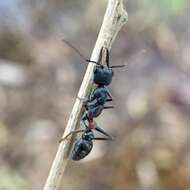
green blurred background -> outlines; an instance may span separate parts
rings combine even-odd
[[[105,190],[190,190],[190,132],[189,127],[190,117],[190,0],[162,0],[158,1],[146,0],[129,0],[124,2],[129,15],[129,21],[116,38],[111,51],[111,64],[127,64],[127,69],[117,69],[110,89],[114,97],[114,110],[105,111],[97,120],[98,124],[114,136],[116,140],[108,143],[96,142],[92,152],[87,158],[80,162],[70,162],[64,175],[60,190],[94,190],[98,189]],[[100,28],[107,2],[103,0],[90,1],[84,0],[0,0],[0,190],[35,190],[42,189],[58,146],[58,142],[63,132],[84,74],[87,64],[61,41],[63,37],[76,46],[86,57],[90,56]]]

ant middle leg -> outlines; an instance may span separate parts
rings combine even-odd
[[[114,108],[114,106],[104,106],[103,109],[110,109]]]

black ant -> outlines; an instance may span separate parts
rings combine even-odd
[[[86,100],[78,97],[81,100],[83,100],[85,109],[86,109],[86,113],[83,115],[82,120],[86,128],[85,130],[78,130],[72,131],[62,139],[61,138],[61,142],[63,140],[73,133],[76,133],[83,132],[83,134],[79,140],[75,142],[74,148],[72,152],[72,159],[74,160],[78,160],[82,159],[87,155],[89,154],[92,149],[93,145],[92,139],[93,140],[112,140],[112,137],[110,135],[94,124],[93,118],[97,117],[102,113],[103,109],[106,109],[113,108],[113,106],[105,106],[105,102],[112,101],[112,97],[109,91],[106,87],[107,86],[111,83],[114,73],[112,69],[115,68],[123,67],[126,65],[110,66],[109,61],[109,52],[108,48],[104,47],[102,47],[100,53],[98,61],[94,61],[87,59],[71,44],[65,40],[63,40],[68,46],[75,50],[75,52],[79,54],[86,62],[91,62],[96,64],[96,66],[94,70],[93,81],[97,86],[95,89]],[[95,138],[92,129],[94,129],[100,132],[106,136],[106,138]],[[84,122],[88,119],[88,125]]]

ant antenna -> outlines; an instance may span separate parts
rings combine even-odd
[[[72,49],[83,59],[87,62],[91,62],[97,64],[98,65],[102,65],[98,63],[98,62],[90,60],[85,58],[83,54],[74,46],[69,42],[67,40],[63,39],[61,40],[66,44]]]

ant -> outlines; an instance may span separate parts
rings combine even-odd
[[[82,159],[89,154],[92,149],[93,145],[93,140],[112,140],[112,137],[107,133],[97,126],[96,126],[94,121],[92,119],[97,117],[102,113],[103,109],[106,109],[113,108],[113,106],[105,106],[105,102],[112,101],[112,97],[108,89],[106,88],[111,82],[114,74],[113,69],[114,68],[124,67],[125,65],[110,66],[109,61],[109,52],[108,48],[104,47],[102,47],[100,53],[98,61],[94,61],[87,59],[82,55],[78,49],[77,49],[71,44],[65,40],[62,41],[66,43],[66,44],[74,50],[81,57],[87,62],[91,62],[97,65],[94,69],[93,82],[97,85],[93,92],[92,92],[88,98],[84,99],[78,97],[79,99],[83,101],[86,112],[83,116],[82,118],[82,122],[83,122],[86,128],[85,130],[78,130],[72,131],[62,139],[60,141],[64,140],[66,138],[70,135],[74,133],[76,133],[83,132],[83,133],[80,139],[75,143],[74,148],[72,152],[72,159],[74,160],[78,160]],[[98,138],[94,137],[93,129],[105,135],[107,137],[103,138]],[[88,125],[84,122],[88,119]]]

